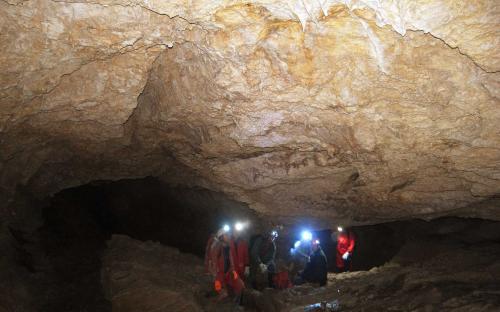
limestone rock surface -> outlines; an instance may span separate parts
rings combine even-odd
[[[0,199],[4,202],[2,215],[16,216],[15,200],[20,192],[29,192],[41,198],[68,187],[95,180],[158,176],[168,182],[200,186],[223,192],[265,214],[281,219],[307,215],[329,222],[339,220],[359,223],[413,217],[433,217],[441,215],[464,215],[500,219],[500,108],[500,5],[497,0],[465,1],[439,0],[344,1],[336,0],[284,1],[161,0],[1,0],[0,5]]]
[[[103,259],[102,274],[101,272],[103,289],[107,298],[112,304],[112,310],[116,312],[135,311],[181,311],[191,312],[204,311],[193,296],[200,291],[202,281],[210,286],[209,280],[203,280],[203,264],[200,259],[192,255],[182,254],[177,250],[163,246],[158,243],[137,241],[123,235],[115,235],[108,243],[108,248],[105,253]]]

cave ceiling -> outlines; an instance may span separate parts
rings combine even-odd
[[[261,213],[282,218],[305,216],[326,220],[336,219],[357,222],[451,215],[476,216],[500,220],[500,3],[496,0],[466,1],[444,0],[335,0],[173,1],[151,0],[0,0],[0,199],[11,204],[20,188],[42,198],[65,188],[94,181],[155,176],[169,183],[201,187],[224,193]]]

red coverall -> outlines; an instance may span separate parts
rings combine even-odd
[[[235,259],[235,267],[236,271],[241,279],[244,279],[245,267],[250,265],[249,264],[248,243],[243,239],[238,239],[234,241],[234,242],[236,250]]]
[[[338,237],[337,245],[336,260],[336,264],[338,268],[343,268],[344,266],[344,261],[342,257],[345,252],[349,252],[351,255],[355,244],[355,239],[354,234],[350,231],[344,231],[346,232],[341,232]]]
[[[218,244],[217,257],[217,272],[215,278],[214,286],[216,290],[219,294],[223,287],[235,295],[239,295],[244,288],[244,284],[242,280],[237,272],[235,268],[236,250],[233,239],[229,244],[229,257],[230,263],[229,267],[225,273],[224,270],[224,247],[222,243]]]

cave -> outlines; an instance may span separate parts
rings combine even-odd
[[[499,309],[500,135],[500,7],[497,0],[462,1],[444,0],[258,0],[236,1],[206,0],[0,0],[0,278],[0,312],[30,311],[302,311],[312,304],[336,301],[338,311],[495,311]],[[305,229],[319,239],[328,262],[327,286],[298,285],[285,289],[248,289],[249,302],[218,302],[213,295],[213,279],[205,270],[204,258],[208,238],[227,224],[246,221],[245,239],[279,228],[275,254],[280,269],[295,275],[303,263],[291,251]],[[338,226],[349,229],[356,239],[349,272],[337,272],[334,235]]]
[[[206,242],[211,232],[222,224],[234,219],[245,220],[256,225],[260,223],[255,213],[245,205],[231,200],[221,194],[198,188],[171,187],[157,179],[149,178],[112,181],[96,181],[89,184],[64,190],[48,199],[42,209],[43,224],[37,231],[36,236],[40,238],[40,242],[23,242],[23,233],[11,228],[12,233],[19,242],[23,243],[23,249],[31,251],[30,258],[19,258],[19,263],[34,274],[47,276],[43,278],[52,283],[52,287],[40,288],[38,299],[40,311],[111,311],[111,303],[105,298],[100,281],[101,260],[106,246],[106,241],[110,240],[113,234],[121,234],[140,241],[156,241],[164,245],[173,247],[185,253],[190,253],[200,258],[204,256]],[[53,265],[48,269],[43,267],[42,260]]]
[[[59,226],[64,226],[66,231],[77,231],[81,228],[87,228],[89,232],[99,233],[109,238],[113,234],[123,234],[142,241],[152,240],[177,248],[181,251],[194,254],[203,258],[208,237],[216,229],[232,220],[245,220],[257,225],[261,223],[255,212],[246,205],[230,199],[222,194],[199,188],[172,187],[154,178],[148,178],[113,181],[97,181],[86,185],[64,190],[54,195],[43,210],[43,217],[46,225],[54,230],[58,231]],[[86,226],[72,223],[71,220],[78,222],[85,220],[91,224]]]
[[[119,282],[129,274],[121,271],[116,281],[113,273],[104,273],[126,263],[130,271],[135,267],[146,266],[152,272],[140,272],[127,286],[126,292],[137,291],[136,278],[154,278],[154,274],[158,274],[157,265],[166,259],[168,268],[182,275],[192,268],[181,266],[184,261],[197,267],[183,282],[192,284],[192,300],[207,311],[233,308],[207,302],[207,276],[202,273],[207,237],[222,225],[239,219],[250,225],[246,232],[247,239],[270,228],[265,216],[259,215],[246,204],[233,200],[226,195],[198,187],[173,186],[153,177],[112,181],[102,180],[63,190],[37,203],[41,212],[41,223],[33,233],[28,233],[13,226],[8,227],[9,233],[17,246],[14,263],[26,273],[37,312],[90,311],[102,312],[118,310],[137,309],[143,305],[155,309],[162,306],[173,311],[189,311],[194,307],[161,295],[155,300],[143,294],[133,302],[113,300],[112,289],[122,287]],[[428,298],[427,287],[439,295],[429,301],[413,303],[414,307],[453,303],[451,307],[456,308],[457,297],[475,293],[472,299],[479,302],[481,307],[492,308],[500,305],[498,298],[498,260],[500,256],[500,222],[475,218],[441,217],[429,221],[414,219],[352,226],[351,230],[357,240],[349,273],[339,273],[336,267],[336,242],[331,238],[334,228],[325,229],[300,220],[285,224],[276,243],[278,260],[288,265],[296,260],[289,249],[300,236],[303,229],[310,229],[314,238],[319,239],[328,261],[329,281],[334,290],[346,289],[349,297],[351,288],[364,289],[374,301],[369,304],[376,310],[378,305],[391,298],[390,292],[402,291],[404,296],[392,296],[393,305],[408,308],[398,300],[407,300],[412,296]],[[287,311],[290,307],[277,298],[283,294],[268,294],[271,298],[267,304],[247,307],[247,311]],[[319,295],[303,294],[295,304],[342,297],[330,290]],[[444,275],[435,280],[415,282],[410,287],[412,274]],[[448,265],[458,266],[451,274],[462,274],[473,280],[467,282],[456,282],[446,270]],[[376,277],[365,276],[346,278],[356,286],[345,285],[336,278],[351,274],[373,274],[379,272]],[[367,306],[342,299],[344,310],[363,310]],[[17,308],[17,304],[5,296],[6,302]],[[376,270],[394,270],[394,265],[399,269],[395,272],[380,272]],[[160,278],[168,280],[172,276],[164,273]],[[175,255],[186,256],[186,260],[175,259]],[[160,282],[157,288],[165,288],[168,284]],[[452,257],[449,261],[441,262],[443,257]],[[290,269],[290,274],[296,274],[298,270]]]

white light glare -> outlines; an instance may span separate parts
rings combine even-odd
[[[229,232],[230,230],[229,224],[228,226],[226,223],[223,227],[223,229],[225,232]]]
[[[343,231],[343,228],[340,226],[338,226],[337,229],[340,233],[341,232]]]
[[[312,243],[316,244],[320,244],[320,241],[318,240],[316,240]]]
[[[301,244],[301,242],[300,241],[296,241],[294,245],[294,248],[298,248]]]
[[[303,231],[301,234],[302,239],[306,241],[308,241],[312,240],[312,233],[309,231]]]
[[[244,227],[244,224],[240,222],[237,222],[235,225],[235,230],[238,231],[242,231]]]

